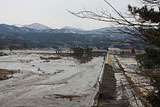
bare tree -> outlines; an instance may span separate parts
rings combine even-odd
[[[120,26],[124,28],[117,27],[117,30],[110,32],[117,33],[128,34],[133,36],[137,38],[137,39],[126,38],[134,42],[139,43],[154,45],[160,47],[160,24],[159,26],[160,18],[160,10],[159,5],[160,7],[160,1],[158,0],[142,0],[142,1],[145,6],[144,6],[141,8],[133,7],[130,5],[128,5],[128,11],[129,13],[125,15],[120,12],[114,7],[106,0],[104,0],[106,4],[112,8],[115,13],[114,15],[106,11],[102,11],[96,12],[85,10],[78,12],[76,12],[68,11],[72,14],[78,17],[83,18],[94,19],[92,20],[102,21],[107,23],[110,22],[114,24],[116,26]],[[159,10],[155,10],[155,8],[159,8]],[[138,38],[138,42],[137,40]]]

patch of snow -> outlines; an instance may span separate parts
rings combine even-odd
[[[22,26],[24,27],[38,30],[44,30],[53,29],[49,27],[38,23],[34,23],[32,24]]]

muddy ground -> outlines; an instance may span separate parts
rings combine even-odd
[[[5,80],[0,80],[0,107],[89,107],[94,97],[93,96],[97,89],[93,86],[96,84],[99,74],[101,70],[103,59],[102,57],[97,57],[86,63],[80,63],[77,60],[70,57],[63,57],[56,60],[45,61],[40,58],[41,56],[46,57],[57,57],[51,55],[45,56],[38,54],[26,54],[22,53],[20,54],[16,54],[5,56],[0,57],[0,69],[13,70],[19,71],[17,73],[13,73],[12,78]]]

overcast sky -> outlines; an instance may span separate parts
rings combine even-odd
[[[48,26],[54,28],[60,28],[65,26],[69,26],[74,27],[85,29],[93,29],[100,28],[108,26],[111,24],[107,23],[99,22],[87,19],[82,19],[74,16],[67,12],[67,10],[69,10],[77,12],[81,10],[83,10],[83,8],[94,11],[103,9],[105,10],[109,10],[109,8],[106,3],[102,0],[0,0],[0,23],[11,24],[9,25],[16,24],[22,24],[20,25],[35,23],[40,23]],[[123,11],[127,11],[127,7],[128,3],[134,4],[138,3],[134,1],[136,0],[108,0],[111,4],[119,10]]]

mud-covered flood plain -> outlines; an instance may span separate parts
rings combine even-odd
[[[28,54],[24,53],[16,53],[6,56],[0,56],[0,67],[1,71],[6,70],[15,71],[9,75],[8,79],[4,80],[0,80],[0,107],[88,107],[92,103],[96,90],[95,85],[99,76],[102,66],[103,61],[103,57],[95,57],[90,61],[86,63],[81,63],[77,60],[71,57],[65,57],[53,55],[32,53]]]

